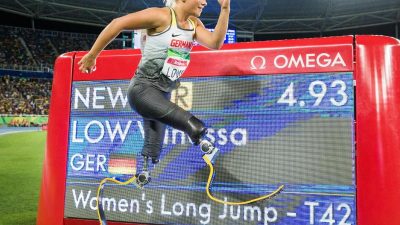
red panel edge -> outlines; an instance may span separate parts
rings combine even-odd
[[[356,120],[356,126],[357,156],[356,160],[357,176],[357,216],[359,225],[400,225],[400,206],[399,202],[400,196],[400,134],[399,130],[400,124],[400,76],[400,41],[393,38],[381,36],[356,36],[356,107],[357,111]]]
[[[72,70],[74,53],[69,53],[59,56],[55,63],[55,68],[53,78],[51,97],[46,149],[43,166],[41,188],[38,208],[37,221],[37,225],[63,225],[64,209],[64,202],[66,175],[67,153],[70,106],[70,91],[72,79]]]
[[[231,44],[223,44],[222,50],[234,49],[241,48],[265,48],[284,47],[288,47],[299,46],[300,47],[316,45],[339,45],[345,43],[351,43],[354,37],[351,34],[346,36],[341,36],[321,37],[311,38],[293,39],[275,40],[267,41],[263,41],[243,42]],[[202,46],[198,46],[193,50],[197,51],[208,50]]]

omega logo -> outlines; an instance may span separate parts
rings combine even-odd
[[[251,70],[264,69],[266,68],[266,61],[265,57],[261,56],[254,56],[251,60]]]

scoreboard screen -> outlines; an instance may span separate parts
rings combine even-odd
[[[236,30],[228,29],[224,43],[236,43],[237,37],[236,38],[237,34],[236,36]]]
[[[356,206],[354,122],[354,92],[352,72],[333,72],[329,73],[310,73],[182,78],[180,87],[172,93],[171,100],[204,121],[209,129],[207,138],[214,142],[221,152],[214,166],[216,174],[211,190],[216,197],[228,201],[242,201],[270,193],[281,185],[285,185],[284,190],[274,198],[240,206],[233,206],[216,203],[209,199],[205,191],[209,168],[203,160],[201,152],[182,131],[167,126],[160,163],[151,168],[152,180],[142,191],[133,185],[121,186],[110,184],[105,185],[103,200],[104,211],[109,221],[154,224],[257,224],[290,225],[309,224],[356,225]],[[129,80],[100,80],[96,81],[72,81],[70,113],[67,173],[64,214],[65,218],[97,219],[96,191],[100,181],[106,177],[128,178],[137,173],[143,164],[140,154],[144,138],[142,118],[130,108],[127,97]]]
[[[232,29],[228,29],[226,34],[225,37],[224,42],[225,44],[229,44],[236,43],[237,37],[236,30]],[[214,32],[214,29],[212,28],[207,28],[209,31]]]

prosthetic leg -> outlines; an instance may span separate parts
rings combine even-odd
[[[234,205],[243,205],[248,204],[262,200],[264,200],[272,198],[279,194],[283,189],[285,185],[281,185],[270,193],[264,195],[257,198],[251,199],[244,201],[233,202],[221,200],[212,195],[211,189],[212,183],[215,176],[214,165],[216,157],[217,158],[219,151],[219,149],[215,147],[212,143],[205,139],[199,139],[199,142],[200,148],[205,154],[203,155],[203,159],[209,167],[210,171],[206,187],[206,192],[209,198],[212,200],[221,204]]]
[[[116,184],[119,185],[126,185],[133,184],[138,188],[143,188],[140,186],[138,186],[136,181],[137,179],[137,175],[134,176],[126,180],[119,178],[113,177],[115,178],[105,178],[101,181],[97,190],[96,199],[97,212],[100,225],[107,225],[107,221],[103,206],[103,197],[104,187],[107,182],[111,182]]]
[[[216,159],[219,153],[219,149],[214,146],[214,144],[209,141],[205,139],[201,139],[199,144],[202,152],[206,154],[203,155],[203,159],[205,158],[213,164],[215,163],[215,159]]]
[[[143,156],[143,161],[144,159],[142,171],[136,175],[137,179],[136,180],[136,184],[141,187],[145,186],[146,184],[150,183],[151,179],[150,169],[149,171],[150,161],[154,165],[158,163],[159,161],[158,159],[147,157],[149,156]],[[219,152],[219,149],[214,146],[211,142],[205,139],[201,139],[200,138],[198,146],[199,145],[201,150],[204,154],[203,159],[205,156],[209,162],[214,163],[215,159],[216,159]]]
[[[185,111],[181,111],[185,114],[181,115],[177,109],[176,113],[171,113],[167,116],[160,119],[160,122],[170,125],[177,129],[184,131],[191,139],[194,145],[199,146],[201,150],[210,161],[210,162],[214,162],[219,151],[211,142],[204,138],[207,132],[207,130],[203,122]],[[143,160],[144,160],[143,165],[141,172],[137,174],[137,178],[136,182],[139,186],[143,187],[151,181],[151,177],[149,167],[151,162],[154,165],[158,163],[158,157],[161,152],[162,143],[164,135],[160,132],[165,128],[160,128],[158,131],[149,136],[149,141],[150,139],[154,141],[154,136],[159,135],[160,139],[156,139],[158,144],[148,143],[146,150],[142,152]],[[186,117],[186,115],[190,115],[190,119],[181,119]],[[152,130],[148,130],[147,132],[152,132]],[[146,138],[146,131],[145,136]]]
[[[202,122],[193,116],[189,121],[190,126],[191,125],[192,129],[191,137],[195,145],[199,145],[203,153],[206,153],[203,155],[203,159],[209,167],[210,171],[209,176],[207,181],[206,192],[210,199],[221,204],[234,205],[243,205],[248,204],[262,200],[269,199],[274,197],[280,193],[283,189],[285,185],[281,185],[271,192],[257,198],[251,199],[244,201],[235,202],[225,201],[217,198],[212,194],[211,189],[212,183],[215,176],[214,164],[220,150],[214,146],[214,144],[204,138],[207,132],[207,130]]]
[[[274,197],[280,193],[284,189],[284,185],[281,185],[271,192],[262,196],[244,201],[230,202],[232,201],[226,201],[219,199],[212,194],[211,189],[212,183],[215,176],[215,173],[213,164],[209,159],[209,157],[206,153],[203,157],[204,161],[206,162],[210,169],[210,171],[208,179],[207,178],[206,192],[209,198],[214,201],[221,204],[232,205],[244,205],[256,202],[258,201],[270,199]]]
[[[192,141],[196,146],[200,146],[201,151],[205,154],[203,156],[208,158],[210,162],[214,163],[217,156],[219,152],[219,149],[214,146],[214,144],[207,140],[205,137],[207,133],[207,129],[202,121],[193,116],[188,120],[189,128],[187,132],[189,135]]]
[[[147,184],[151,181],[150,170],[149,172],[150,157],[146,156],[143,156],[144,158],[143,168],[141,172],[138,174],[137,175],[136,183],[141,187],[142,187]],[[152,158],[151,160],[153,165],[157,164],[160,161],[157,159]]]

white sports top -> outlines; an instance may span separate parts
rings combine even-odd
[[[179,78],[186,69],[190,61],[190,52],[193,46],[195,30],[195,23],[189,19],[190,29],[184,29],[179,27],[176,21],[176,16],[174,10],[170,7],[171,17],[171,24],[165,31],[151,35],[147,34],[143,49],[142,50],[142,57],[138,67],[135,73],[134,82],[143,82],[150,83],[161,90],[167,92],[169,92],[179,86]]]

